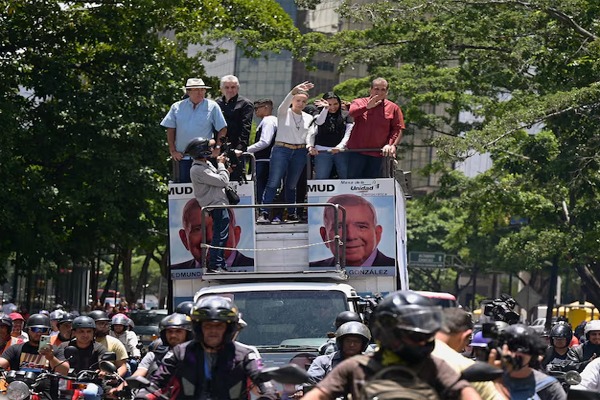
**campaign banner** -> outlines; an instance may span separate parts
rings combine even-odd
[[[201,209],[193,194],[193,187],[191,183],[170,183],[169,188],[168,204],[169,212],[169,235],[171,268],[171,278],[174,280],[202,278],[202,257],[201,246],[202,242]],[[230,208],[230,221],[229,238],[226,247],[234,248],[238,250],[225,250],[225,256],[228,270],[234,272],[254,272],[255,224],[254,209],[238,209]],[[236,190],[240,198],[240,205],[246,205],[254,204],[254,182],[242,183],[233,182],[229,184]],[[209,216],[205,216],[206,236],[205,243],[210,244],[212,237],[212,220]]]
[[[396,261],[394,180],[389,178],[367,180],[363,179],[351,180],[308,180],[308,203],[337,203],[346,209],[346,239],[345,262],[346,270],[351,278],[367,275],[377,275],[396,276]],[[334,223],[334,209],[330,207],[310,207],[308,211],[309,233],[309,244],[324,243],[320,245],[310,245],[309,250],[309,267],[322,269],[335,265],[335,244],[333,240],[336,234]],[[342,215],[340,211],[338,223],[342,227]],[[340,228],[338,234],[343,234]]]

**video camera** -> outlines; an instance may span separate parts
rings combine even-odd
[[[510,296],[506,294],[502,294],[499,299],[494,299],[491,303],[485,304],[484,309],[484,315],[491,317],[496,321],[501,321],[505,322],[510,325],[515,324],[519,321],[519,314],[513,310],[516,305],[516,301]]]
[[[244,169],[245,165],[243,161],[239,158],[235,151],[232,147],[230,142],[227,142],[227,137],[221,137],[219,139],[221,143],[221,154],[224,154],[226,158],[225,166],[227,168],[231,167],[232,171],[229,178],[233,181],[236,181],[240,183],[247,183],[246,175]]]

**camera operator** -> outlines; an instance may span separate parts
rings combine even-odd
[[[501,382],[496,382],[499,389],[508,399],[521,399],[562,400],[567,398],[566,394],[561,385],[554,377],[549,376],[531,367],[537,363],[537,359],[544,351],[545,345],[537,333],[529,327],[519,324],[508,326],[500,335],[499,340],[502,345],[500,358],[502,367],[505,371]],[[497,349],[491,350],[491,356],[497,355]]]
[[[568,350],[567,356],[569,360],[573,361],[574,368],[579,372],[580,372],[594,359],[600,354],[600,320],[591,320],[585,326],[584,331],[586,342],[577,346],[575,346]]]
[[[201,206],[222,205],[228,205],[229,201],[225,193],[225,189],[229,183],[229,172],[225,165],[225,156],[222,154],[217,157],[217,167],[213,166],[207,159],[211,156],[214,145],[214,140],[208,140],[197,138],[190,141],[185,150],[185,154],[189,154],[194,160],[190,172],[195,198]],[[209,263],[207,272],[215,272],[227,270],[224,254],[224,247],[228,241],[230,219],[228,210],[223,208],[209,210],[209,213],[213,221],[213,232],[211,246],[209,252]]]

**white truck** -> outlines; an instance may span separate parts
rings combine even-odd
[[[201,248],[206,248],[206,235],[210,240],[210,221],[204,221],[205,229],[187,222],[190,208],[196,208],[190,184],[171,184],[169,195],[172,305],[210,295],[221,295],[231,298],[238,307],[246,324],[237,340],[258,348],[266,364],[272,366],[293,362],[306,367],[334,330],[334,320],[338,313],[345,310],[363,312],[369,298],[403,288],[408,289],[405,222],[405,196],[400,184],[393,178],[348,181],[326,180],[308,182],[308,223],[269,225],[256,225],[253,182],[238,186],[237,190],[242,200],[239,205],[229,208],[234,211],[226,256],[228,260],[228,272],[206,274],[202,264],[202,251],[195,250],[200,259],[187,260],[194,254],[197,238],[194,233],[202,232]],[[352,265],[357,255],[366,246],[370,256],[359,265]],[[369,203],[361,210],[364,200]],[[327,215],[327,207],[333,211]]]

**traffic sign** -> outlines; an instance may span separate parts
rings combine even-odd
[[[445,265],[445,253],[433,252],[409,252],[409,266],[415,267],[434,268],[443,268]]]

